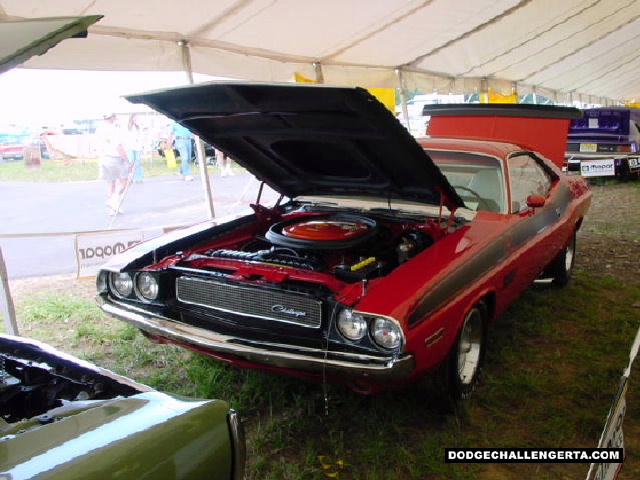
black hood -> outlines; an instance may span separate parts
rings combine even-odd
[[[228,83],[209,83],[130,96],[126,98],[133,103],[143,103],[184,125],[202,139],[225,153],[275,190],[291,198],[303,195],[365,195],[388,199],[400,198],[435,205],[443,202],[451,211],[463,204],[444,176],[416,141],[387,108],[363,88],[289,84]]]

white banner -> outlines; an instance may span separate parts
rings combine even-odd
[[[624,448],[623,422],[626,408],[626,401],[625,397],[631,369],[640,348],[640,329],[639,329],[634,340],[629,357],[629,363],[622,376],[611,408],[608,415],[602,435],[598,444],[598,448]],[[592,463],[587,476],[587,480],[615,480],[623,464],[619,463]]]
[[[142,230],[125,230],[121,231],[111,231],[84,233],[76,235],[75,246],[79,278],[95,276],[102,265],[113,256],[120,253],[134,245],[143,241],[144,237]]]
[[[602,159],[586,160],[582,160],[580,164],[581,172],[582,176],[586,177],[603,176],[615,176],[615,162],[613,158],[610,159]]]

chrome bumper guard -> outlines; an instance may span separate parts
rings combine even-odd
[[[169,319],[165,317],[153,315],[139,308],[114,302],[97,294],[96,300],[101,309],[106,313],[124,321],[148,333],[198,347],[216,353],[235,356],[254,363],[272,367],[301,370],[311,372],[348,375],[355,378],[364,377],[382,379],[401,379],[410,375],[414,367],[414,359],[412,355],[397,357],[392,355],[380,356],[321,350],[312,348],[249,340],[220,334]]]

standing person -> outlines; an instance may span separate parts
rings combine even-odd
[[[191,173],[190,165],[192,153],[191,136],[191,132],[185,127],[174,121],[171,128],[171,136],[169,144],[173,143],[174,147],[178,150],[180,157],[180,173],[183,177],[185,181],[192,181],[193,177]]]
[[[124,213],[119,208],[123,194],[126,189],[129,169],[129,159],[126,152],[124,136],[122,131],[117,124],[117,118],[115,114],[110,114],[104,118],[104,122],[96,128],[96,136],[99,143],[98,148],[100,172],[100,177],[107,182],[107,199],[106,204],[109,208],[110,215],[114,215],[117,213]]]
[[[142,159],[141,159],[143,147],[142,131],[138,123],[138,116],[135,114],[131,114],[129,118],[127,133],[127,156],[132,165],[133,173],[133,183],[142,183],[143,174]]]
[[[227,154],[218,149],[216,151],[216,162],[220,170],[221,176],[225,177],[226,176],[233,176],[234,173],[231,167],[232,160]]]

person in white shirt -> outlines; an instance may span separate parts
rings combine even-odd
[[[130,167],[130,162],[126,152],[125,137],[123,132],[117,123],[117,117],[114,113],[104,117],[104,121],[96,130],[96,134],[99,144],[100,177],[107,182],[107,199],[106,204],[110,210],[109,214],[123,213],[119,207],[122,199],[122,196],[126,189]]]

